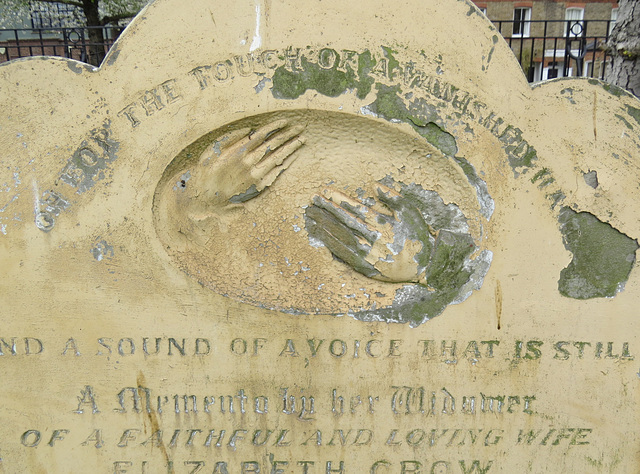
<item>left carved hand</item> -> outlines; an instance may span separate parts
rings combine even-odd
[[[290,127],[287,121],[281,120],[266,125],[256,130],[238,130],[222,140],[214,142],[203,152],[195,166],[192,170],[185,197],[190,200],[191,218],[201,220],[243,203],[258,195],[275,181],[281,173],[289,167],[298,156],[294,153],[304,144],[304,140],[300,135],[304,128],[304,124]]]

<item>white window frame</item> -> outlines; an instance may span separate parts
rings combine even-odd
[[[569,77],[573,76],[573,68],[568,68],[567,75],[568,76],[564,76],[564,61],[557,61],[554,63],[550,63],[542,69],[542,75],[541,80],[550,80],[549,76],[549,72],[553,70],[558,70],[558,75],[552,79],[560,78],[565,77]]]
[[[530,36],[531,7],[514,7],[513,22],[512,37],[517,38],[524,38]]]
[[[584,28],[584,8],[571,7],[565,9],[565,28],[566,28],[565,32],[570,37],[576,38],[581,36]],[[578,27],[574,27],[574,25],[581,25]]]
[[[611,13],[609,27],[608,35],[610,36],[615,25],[617,20],[618,14],[618,8],[612,8]]]
[[[487,7],[478,7],[478,8],[486,17],[487,13]]]

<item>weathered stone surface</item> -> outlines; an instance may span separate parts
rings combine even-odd
[[[640,300],[640,281],[635,259],[640,234],[639,151],[640,102],[617,88],[588,79],[558,80],[529,87],[510,51],[493,27],[467,1],[415,1],[399,7],[389,2],[222,2],[159,0],[148,7],[124,33],[99,70],[61,59],[31,59],[0,65],[0,287],[2,394],[0,434],[0,472],[273,472],[407,473],[412,472],[638,472],[638,386],[636,306]]]

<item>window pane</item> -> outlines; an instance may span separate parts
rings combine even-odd
[[[614,27],[617,20],[618,12],[618,8],[613,8],[611,12],[611,20],[609,26],[609,30],[608,34],[610,35]]]
[[[569,36],[577,37],[582,35],[583,31],[583,27],[584,9],[580,8],[567,8],[565,12],[565,19],[567,22],[566,28]]]
[[[531,8],[514,8],[513,36],[529,36],[529,28],[531,16]]]

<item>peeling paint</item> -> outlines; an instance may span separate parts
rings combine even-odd
[[[454,157],[453,158],[463,171],[469,182],[476,190],[476,194],[480,210],[481,215],[489,221],[495,209],[495,203],[488,191],[486,182],[479,177],[473,165],[469,161],[462,157]]]
[[[55,219],[61,212],[69,207],[70,203],[60,194],[52,190],[46,191],[40,196],[37,182],[34,179],[32,183],[34,195],[34,207],[35,223],[36,227],[45,232],[49,232],[55,225]]]
[[[252,42],[250,46],[250,53],[260,48],[262,44],[262,39],[260,34],[260,30],[261,8],[260,3],[257,2],[255,6],[256,16],[256,23],[255,30]]]
[[[272,81],[271,78],[263,77],[254,88],[254,89],[256,93],[260,93],[265,87],[267,83]]]
[[[629,130],[633,130],[633,126],[622,116],[619,114],[614,114],[616,118],[618,118]]]
[[[396,121],[408,123],[410,125],[431,144],[448,156],[454,156],[458,150],[454,137],[443,129],[437,124],[427,118],[423,118],[425,114],[419,116],[408,109],[404,101],[400,95],[400,86],[388,86],[381,84],[376,84],[377,94],[376,100],[371,104],[365,107],[365,110],[376,116],[381,117],[391,122]]]
[[[19,194],[17,194],[12,197],[12,198],[6,205],[1,208],[0,207],[0,212],[4,212],[10,204],[14,202],[19,196]]]
[[[187,185],[187,183],[191,177],[191,173],[188,171],[183,174],[180,177],[178,181],[177,180],[172,190],[176,191],[181,190],[183,193]]]
[[[640,109],[627,105],[626,104],[627,113],[639,124],[640,124]]]
[[[588,82],[593,85],[600,86],[607,92],[614,96],[619,97],[626,95],[631,95],[623,89],[619,87],[612,84],[606,83],[596,79],[589,79]]]
[[[97,261],[101,261],[105,258],[110,259],[114,256],[114,248],[105,241],[107,240],[102,240],[97,242],[94,247],[89,251]]]
[[[574,255],[567,267],[561,271],[558,287],[560,293],[564,296],[577,299],[587,299],[601,297],[613,297],[623,289],[636,260],[635,253],[639,247],[638,242],[587,212],[577,212],[567,206],[560,210],[559,221],[565,247]]]
[[[67,67],[72,71],[77,74],[82,74],[83,70],[83,69],[80,64],[76,63],[72,61],[70,61],[67,63]]]
[[[304,55],[300,61],[300,69],[288,68],[282,65],[275,70],[272,80],[272,95],[278,99],[296,99],[309,90],[314,90],[326,96],[336,97],[350,90],[355,90],[358,98],[363,99],[371,90],[374,80],[368,74],[376,62],[368,51],[358,55],[358,70],[354,71],[348,64],[343,71],[338,69],[341,59],[340,54],[332,50],[324,49],[319,54],[328,51],[333,59],[327,60],[331,67],[325,68],[318,64],[311,63]]]
[[[556,190],[556,191],[546,196],[551,202],[551,208],[552,210],[559,205],[560,205],[562,201],[566,198],[566,195],[560,190]]]
[[[479,289],[489,268],[492,257],[492,252],[482,251],[473,257],[478,248],[469,232],[466,217],[455,204],[446,204],[436,192],[424,189],[416,184],[405,185],[388,176],[379,182],[390,192],[380,188],[375,199],[388,208],[392,216],[373,210],[372,198],[361,198],[359,203],[331,194],[328,200],[318,195],[304,213],[311,246],[317,246],[318,241],[327,247],[335,259],[367,277],[384,281],[413,283],[397,290],[392,307],[348,312],[353,318],[369,321],[401,322],[416,326],[440,314],[448,305],[464,301],[474,289]],[[381,242],[389,252],[380,251]]]
[[[586,173],[583,173],[583,177],[585,181],[585,183],[594,189],[596,189],[597,188],[599,184],[598,180],[597,173],[594,169]]]
[[[106,64],[110,66],[114,64],[118,57],[120,53],[120,47],[119,43],[116,42],[112,48],[109,51],[107,55],[107,59]]]
[[[576,102],[573,97],[573,92],[574,92],[573,88],[566,88],[562,90],[561,89],[560,94],[563,96],[572,104],[576,105]]]
[[[104,177],[104,172],[110,163],[114,161],[117,157],[117,152],[119,148],[119,143],[112,139],[108,122],[103,127],[92,130],[89,138],[84,140],[74,153],[61,173],[60,178],[63,182],[77,189],[77,193],[82,193],[93,187],[96,181]]]

